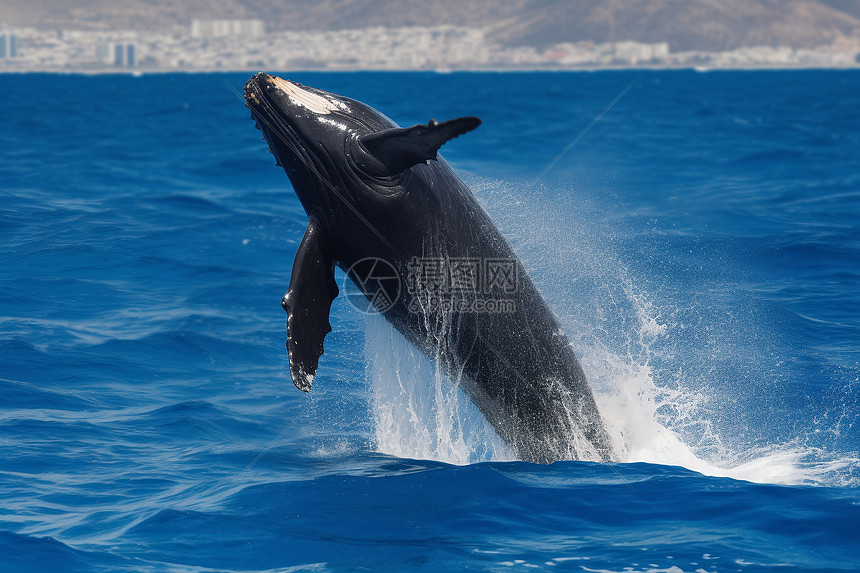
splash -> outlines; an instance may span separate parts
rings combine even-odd
[[[621,464],[641,462],[684,467],[703,474],[766,483],[847,485],[860,464],[853,456],[838,457],[799,442],[774,444],[753,448],[727,429],[732,425],[717,416],[714,402],[724,396],[717,371],[693,349],[700,342],[687,331],[706,328],[707,318],[695,299],[653,295],[637,284],[654,284],[654,280],[641,280],[612,252],[611,233],[625,233],[625,229],[612,229],[596,205],[579,198],[578,207],[558,203],[558,197],[552,197],[553,205],[531,200],[529,205],[510,200],[517,194],[505,183],[478,179],[469,183],[522,260],[567,333],[585,371]],[[409,344],[381,316],[369,316],[366,325],[367,375],[371,385],[375,443],[378,451],[402,457],[429,459],[458,464],[515,459],[511,452],[460,387],[459,381],[448,378],[436,362]],[[719,354],[724,340],[709,340],[709,350]]]
[[[776,444],[739,453],[724,441],[712,422],[708,396],[685,387],[684,372],[662,384],[651,363],[657,348],[671,338],[671,329],[661,321],[656,309],[643,294],[635,292],[631,283],[626,281],[624,288],[635,322],[624,353],[616,354],[602,343],[583,348],[583,365],[596,392],[595,396],[608,431],[623,464],[640,462],[683,467],[712,477],[727,477],[751,482],[798,485],[851,485],[854,481],[849,475],[860,466],[857,458],[833,456],[818,448],[804,447],[800,443]]]
[[[437,460],[460,465],[485,461],[510,461],[516,458],[460,387],[458,381],[451,379],[443,373],[438,361],[432,360],[405,340],[381,315],[372,314],[366,317],[366,348],[368,375],[372,389],[372,409],[374,421],[374,440],[378,451],[400,457]]]

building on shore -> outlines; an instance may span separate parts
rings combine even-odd
[[[11,59],[19,57],[18,50],[18,35],[11,32],[5,31],[0,34],[0,59]]]
[[[99,64],[126,68],[136,66],[136,47],[134,43],[114,42],[96,44],[96,60]]]
[[[208,38],[234,36],[240,36],[248,38],[261,37],[265,35],[265,23],[261,20],[243,20],[239,19],[227,20],[215,20],[193,19],[191,23],[190,33],[193,38]]]

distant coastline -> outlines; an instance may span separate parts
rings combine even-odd
[[[742,71],[810,71],[819,70],[842,71],[860,70],[860,64],[848,66],[778,65],[755,65],[714,67],[686,65],[662,66],[649,65],[629,66],[531,67],[464,67],[455,69],[413,68],[388,68],[382,69],[360,68],[333,68],[329,67],[285,68],[254,67],[238,68],[128,68],[80,68],[6,69],[0,66],[0,75],[17,75],[40,74],[97,76],[104,75],[124,75],[133,76],[179,74],[207,74],[252,73],[263,71],[282,73],[429,73],[441,74],[472,73],[552,73],[645,71],[695,71],[700,73]]]
[[[251,20],[193,21],[190,27],[175,26],[170,32],[65,30],[49,31],[27,28],[0,30],[0,73],[32,72],[98,74],[106,73],[237,72],[258,70],[327,71],[574,71],[641,69],[847,69],[860,68],[860,39],[843,38],[811,48],[793,48],[786,46],[751,46],[722,51],[672,51],[668,42],[645,43],[626,40],[614,42],[560,42],[541,49],[533,46],[505,46],[490,41],[481,29],[461,26],[412,26],[396,28],[377,27],[334,31],[280,31],[267,34],[261,21]]]

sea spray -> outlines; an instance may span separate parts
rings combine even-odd
[[[366,319],[366,338],[367,370],[372,394],[371,411],[373,419],[375,445],[378,451],[400,457],[437,460],[457,464],[465,464],[486,461],[503,461],[515,459],[505,444],[458,384],[443,373],[439,361],[429,358],[403,338],[380,314],[369,314]]]
[[[682,466],[704,474],[771,483],[821,483],[853,462],[792,444],[778,444],[752,450],[725,439],[712,420],[715,382],[707,381],[708,366],[685,364],[685,359],[698,354],[678,346],[687,339],[677,334],[685,328],[678,317],[696,313],[693,303],[656,297],[641,287],[629,267],[611,250],[611,234],[625,232],[593,216],[588,198],[575,208],[569,200],[553,206],[553,212],[565,215],[548,219],[546,201],[525,203],[512,200],[516,190],[504,182],[474,179],[469,183],[512,243],[560,321],[582,363],[620,461]],[[371,316],[366,317],[367,373],[370,385],[375,446],[379,451],[401,457],[437,460],[456,464],[511,460],[514,456],[460,387],[461,382],[446,375],[440,357],[427,357],[398,334],[380,315]],[[654,276],[641,282],[654,285]]]

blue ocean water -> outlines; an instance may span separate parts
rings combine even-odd
[[[469,183],[523,260],[576,348],[623,463],[564,462],[542,466],[513,461],[471,405],[377,318],[366,318],[339,298],[313,393],[298,393],[287,375],[282,297],[306,219],[283,171],[275,167],[239,96],[246,74],[119,76],[0,75],[0,571],[137,571],[542,570],[683,572],[740,571],[857,571],[860,564],[860,74],[854,71],[587,73],[302,73],[290,78],[365,101],[404,125],[468,115],[482,116],[482,128],[447,145],[443,154]]]

